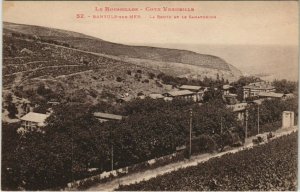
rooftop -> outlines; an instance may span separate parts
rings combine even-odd
[[[232,88],[233,88],[233,86],[226,84],[227,85],[223,85],[222,88],[225,90]]]
[[[199,86],[187,85],[183,85],[178,88],[180,89],[193,90],[197,91],[201,89],[203,87]]]
[[[161,99],[165,97],[161,94],[155,93],[151,93],[153,94],[149,94],[149,97],[153,99]]]
[[[190,95],[194,94],[194,92],[187,90],[178,90],[180,91],[176,91],[168,92],[168,94],[174,97],[179,96]]]
[[[232,112],[242,111],[246,109],[247,105],[247,103],[237,103],[239,104],[231,105],[227,105],[227,107],[232,109],[234,111]]]
[[[280,98],[284,96],[284,94],[282,93],[266,92],[260,92],[258,95],[258,96],[263,97],[267,97]]]
[[[123,116],[112,114],[99,112],[95,112],[93,115],[97,118],[111,119],[114,120],[122,120]]]
[[[32,112],[30,112],[28,113],[22,117],[21,116],[21,120],[26,121],[34,122],[39,123],[44,123],[44,122],[49,116],[48,114],[44,114]]]
[[[243,87],[243,88],[256,89],[275,89],[275,87],[273,86],[268,82],[261,81],[261,82],[250,83],[250,84]]]
[[[261,105],[264,99],[256,99],[258,100],[254,100],[250,103],[258,104],[256,105]]]

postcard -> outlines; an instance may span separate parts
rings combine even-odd
[[[224,191],[285,191],[298,189],[298,134],[299,18],[298,1],[3,1],[2,43],[2,62],[1,189],[7,191],[62,191]]]

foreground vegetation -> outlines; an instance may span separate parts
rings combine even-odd
[[[191,102],[179,100],[167,102],[149,99],[132,101],[123,106],[121,112],[128,117],[119,122],[112,122],[100,123],[92,114],[94,110],[99,110],[89,106],[76,103],[66,103],[54,108],[54,112],[47,120],[48,124],[45,128],[45,133],[35,132],[28,133],[24,136],[17,135],[16,130],[19,126],[12,124],[3,124],[2,133],[3,137],[2,170],[2,188],[8,190],[16,189],[37,190],[48,189],[54,187],[64,187],[66,183],[100,173],[111,169],[111,149],[113,145],[114,167],[116,169],[173,153],[177,146],[188,145],[189,109],[193,108],[193,153],[200,153],[221,150],[228,145],[233,145],[238,141],[244,141],[244,131],[233,113],[227,109],[224,103],[216,98],[205,103],[200,106]],[[297,111],[297,99],[292,100],[272,102],[272,100],[263,102],[261,106],[261,132],[265,131],[264,125],[267,131],[275,130],[281,126],[272,123],[279,121],[282,110],[290,110]],[[249,122],[248,134],[256,134],[257,128],[255,123]],[[89,172],[89,168],[97,168],[97,172]],[[223,117],[223,126],[220,130],[221,117]],[[250,119],[256,119],[254,114],[250,114]]]
[[[118,190],[127,191],[197,191],[216,190],[228,191],[244,190],[242,191],[253,190],[276,191],[287,190],[292,191],[296,190],[297,172],[297,133],[292,133],[291,135],[285,136],[271,141],[264,145],[257,146],[252,149],[245,150],[238,153],[225,155],[219,158],[215,158],[197,166],[179,170],[162,176],[159,176],[148,181],[144,181],[139,183],[126,186],[120,186]]]

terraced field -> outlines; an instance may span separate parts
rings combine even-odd
[[[150,79],[148,74],[151,73],[157,75],[160,71],[141,66],[136,65],[129,62],[122,61],[102,54],[92,53],[67,46],[59,45],[52,43],[43,42],[20,35],[18,36],[6,31],[3,37],[3,87],[7,90],[16,89],[29,90],[36,89],[41,82],[55,92],[63,86],[64,96],[73,95],[77,91],[84,92],[84,90],[95,92],[96,97],[91,100],[99,100],[103,99],[101,95],[109,93],[110,97],[105,99],[112,99],[112,101],[128,93],[130,98],[134,98],[142,89],[144,93],[159,92],[163,92],[171,88],[167,86],[157,86],[157,79]]]
[[[81,52],[65,47],[41,43],[24,39],[7,36],[4,36],[4,56],[3,63],[4,85],[12,84],[15,76],[22,75],[27,77],[25,78],[34,78],[47,75],[48,76],[55,77],[61,75],[66,75],[92,69],[109,69],[107,68],[122,69],[125,64],[128,68],[135,67],[134,65],[103,57],[93,55]]]

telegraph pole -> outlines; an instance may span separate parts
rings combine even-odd
[[[245,119],[246,117],[245,121],[246,119],[245,124],[245,139],[247,139],[247,135],[248,123],[248,110],[246,109],[245,113],[246,111]]]
[[[192,115],[193,113],[191,108],[190,110],[190,120],[189,135],[189,159],[191,157],[191,153],[192,143]]]
[[[260,131],[260,127],[259,120],[260,122],[259,114],[260,116],[259,111],[259,104],[258,107],[258,113],[257,111],[258,115],[258,125],[257,123],[258,127],[258,135]]]
[[[223,118],[221,116],[221,135],[223,131],[223,125],[222,120]]]
[[[110,132],[111,146],[111,168],[112,172],[114,168],[113,157],[113,147],[112,134],[112,129],[110,126]]]
[[[113,161],[114,161],[113,158],[114,158],[113,155],[113,143],[111,146],[111,168],[112,172],[114,168]]]
[[[72,142],[72,172],[71,170],[72,178],[72,182],[76,181],[74,179],[74,173],[73,175],[74,171],[73,165],[74,157],[74,144],[73,146],[74,140],[74,135],[73,126],[72,129],[72,140],[71,138]]]

